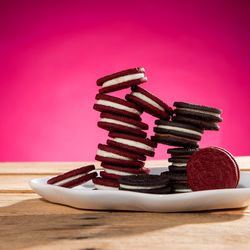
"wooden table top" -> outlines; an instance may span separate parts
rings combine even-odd
[[[160,213],[99,211],[81,210],[60,205],[52,204],[42,199],[30,189],[28,183],[30,179],[51,175],[56,175],[74,168],[89,164],[91,162],[55,163],[0,163],[0,249],[8,250],[21,249],[62,249],[91,250],[146,249],[217,249],[250,249],[250,207],[241,209],[185,213]],[[250,157],[236,157],[242,171],[250,171]],[[160,161],[147,161],[145,166],[152,167],[156,164],[164,166],[168,165],[166,160]]]

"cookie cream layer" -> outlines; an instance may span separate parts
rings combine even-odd
[[[111,174],[113,174],[121,176],[134,175],[134,174],[126,172],[124,172],[116,170],[104,168],[105,172]]]
[[[101,185],[95,184],[95,188],[99,190],[118,190],[118,187],[113,187]]]
[[[101,118],[100,121],[102,122],[111,123],[124,126],[137,129],[141,129],[140,128],[134,125],[124,122],[113,119],[107,118]]]
[[[134,141],[132,140],[121,138],[114,138],[113,141],[115,141],[115,142],[131,146],[141,149],[142,149],[149,151],[153,151],[154,153],[154,148],[151,147],[143,143]]]
[[[165,109],[156,102],[150,98],[144,95],[139,92],[132,92],[131,94],[136,97],[148,103],[158,109],[162,111],[165,111]]]
[[[136,190],[145,190],[156,189],[165,187],[166,185],[149,186],[134,186],[122,184],[120,184],[120,187],[125,189]]]
[[[185,133],[197,135],[201,136],[202,134],[202,133],[189,129],[177,127],[165,125],[159,125],[156,127],[168,130],[176,131]]]
[[[87,175],[85,174],[89,174],[90,173],[86,173],[82,174],[81,174],[73,176],[63,180],[57,182],[51,185],[53,185],[60,186],[66,183],[81,177]]]
[[[178,167],[184,167],[188,164],[186,163],[174,163],[173,161],[172,165]]]
[[[145,76],[144,73],[135,73],[137,74],[132,74],[119,77],[107,81],[102,84],[101,88],[107,87],[118,84],[129,81],[134,80],[136,80],[144,77]]]
[[[175,192],[178,193],[183,193],[190,192],[193,190],[189,189],[175,189]]]
[[[118,155],[120,154],[113,153],[99,149],[98,149],[96,154],[99,156],[105,157],[107,158],[111,158],[125,160],[131,160],[133,159],[124,156]]]
[[[219,114],[212,112],[199,110],[188,108],[177,108],[178,110],[189,111],[197,113],[204,114],[212,115],[216,117],[220,118],[220,114]]]
[[[131,108],[127,106],[120,104],[110,101],[104,100],[97,100],[96,104],[97,104],[110,107],[126,111],[132,113],[140,115],[142,113],[137,110],[138,109]]]

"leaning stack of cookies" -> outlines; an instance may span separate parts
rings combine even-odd
[[[100,177],[95,178],[93,181],[97,189],[118,189],[120,176],[143,175],[147,175],[150,170],[144,167],[146,156],[154,156],[154,150],[156,146],[156,143],[147,138],[147,133],[145,132],[148,128],[148,124],[141,122],[141,115],[144,110],[141,106],[136,104],[129,100],[129,98],[124,99],[113,96],[108,93],[131,87],[134,88],[147,81],[144,68],[134,68],[103,77],[97,80],[97,84],[99,87],[99,92],[96,96],[96,102],[93,108],[101,113],[98,123],[98,127],[109,131],[106,144],[99,144],[95,159],[101,162],[102,171],[100,171]]]
[[[198,142],[201,140],[204,130],[219,130],[218,123],[222,121],[220,116],[221,110],[211,107],[182,102],[174,102],[174,115],[171,122],[169,122],[162,120],[158,120],[155,122],[156,126],[154,129],[155,135],[150,138],[158,143],[162,143],[170,146],[174,146],[177,148],[171,148],[167,151],[171,156],[168,160],[171,165],[169,166],[169,170],[162,175],[169,175],[172,185],[173,192],[189,192],[191,190],[187,182],[186,166],[193,153],[199,150],[199,146]]]

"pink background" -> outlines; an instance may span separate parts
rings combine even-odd
[[[249,95],[250,91],[249,62],[250,54],[249,43],[250,1],[123,1],[35,1],[0,1],[0,79],[0,161],[71,161],[94,160],[97,143],[105,143],[107,133],[96,126],[100,114],[92,109],[98,89],[95,82],[98,77],[131,67],[142,66],[146,68],[149,81],[142,86],[157,95],[171,105],[175,101],[187,101],[222,108],[224,121],[219,132],[205,132],[201,146],[215,145],[224,147],[236,155],[250,155],[249,138],[250,119],[249,110]],[[167,158],[165,146],[159,146],[155,158],[162,159]],[[151,133],[154,119],[145,114],[142,118],[151,125]],[[122,97],[128,90],[117,94]]]

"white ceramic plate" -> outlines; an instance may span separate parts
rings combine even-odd
[[[196,211],[220,209],[224,209],[245,207],[250,204],[250,172],[241,172],[240,182],[238,188],[234,189],[227,189],[203,191],[186,193],[158,195],[154,194],[146,194],[126,191],[106,190],[93,190],[94,186],[91,180],[78,189],[69,189],[47,184],[46,182],[50,177],[34,179],[30,181],[31,188],[38,194],[45,199],[51,202],[70,206],[75,208],[97,210],[120,210],[158,212],[175,212]],[[166,170],[161,168],[155,168],[150,173],[157,174]]]

